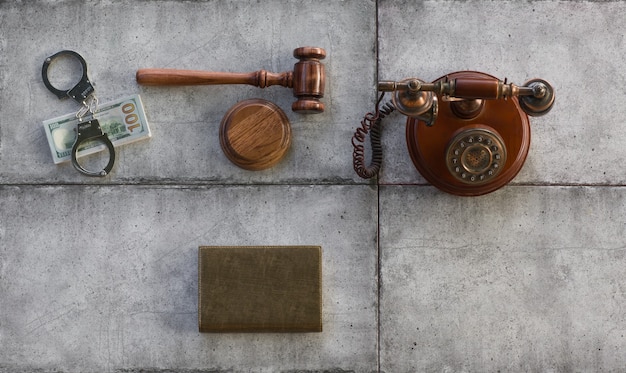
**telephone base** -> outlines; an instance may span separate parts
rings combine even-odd
[[[445,97],[438,97],[439,105],[439,113],[432,126],[426,126],[423,121],[408,116],[406,124],[407,147],[413,163],[422,176],[434,186],[448,193],[461,196],[476,196],[493,192],[510,182],[522,168],[530,148],[530,126],[528,116],[521,108],[517,97],[510,97],[506,99],[494,99],[455,101],[450,100]],[[445,75],[434,82],[459,78],[483,79],[489,81],[498,79],[485,73],[470,71],[461,71]],[[459,108],[464,109],[464,102],[467,109],[460,113]]]

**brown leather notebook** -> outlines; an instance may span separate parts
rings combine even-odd
[[[198,317],[200,332],[322,332],[321,308],[322,304],[321,287],[321,246],[248,246],[244,247],[226,246],[201,246],[199,250]]]

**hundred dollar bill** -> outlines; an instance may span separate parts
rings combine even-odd
[[[140,95],[133,95],[100,105],[93,117],[98,120],[102,130],[108,137],[115,147],[151,137],[151,133],[146,118]],[[77,137],[77,126],[78,120],[74,113],[43,121],[43,125],[55,165],[56,164],[71,160],[71,151]],[[101,142],[93,141],[80,146],[77,152],[77,157],[95,153],[107,149]]]

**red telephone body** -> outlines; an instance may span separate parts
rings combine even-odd
[[[463,101],[451,101],[439,100],[438,116],[435,124],[431,126],[420,125],[419,119],[408,117],[406,125],[406,135],[408,151],[415,166],[423,177],[439,189],[452,194],[466,196],[482,195],[496,190],[508,183],[519,173],[526,159],[530,145],[531,132],[528,116],[520,107],[517,96],[504,99],[484,99],[484,106],[475,117],[467,119],[461,118],[455,108]],[[499,81],[494,77],[484,73],[464,71],[449,74],[435,81],[467,77]],[[447,156],[448,147],[456,147],[452,150],[452,157]],[[458,157],[453,157],[458,150]]]
[[[528,115],[535,116],[543,115],[550,111],[554,103],[554,90],[548,82],[540,79],[531,80],[521,87],[501,81],[488,74],[472,71],[462,71],[448,74],[430,83],[412,78],[397,82],[389,81],[379,82],[379,90],[393,92],[393,99],[375,113],[368,113],[353,137],[355,172],[366,179],[377,174],[382,160],[382,149],[380,145],[381,119],[396,109],[407,116],[406,138],[409,154],[416,168],[425,179],[440,190],[460,196],[477,196],[495,191],[510,182],[521,170],[529,151],[531,134]],[[370,132],[373,153],[371,166],[364,166],[364,140],[366,134]]]

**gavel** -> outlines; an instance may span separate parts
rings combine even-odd
[[[144,68],[137,71],[136,79],[139,84],[152,86],[165,85],[169,86],[188,85],[246,84],[262,88],[275,85],[292,88],[297,101],[292,104],[292,111],[302,113],[320,113],[324,111],[324,104],[319,100],[324,96],[325,78],[324,65],[319,61],[327,56],[324,49],[317,47],[301,47],[294,50],[293,56],[299,60],[294,66],[294,70],[280,73],[274,73],[263,70],[247,73],[237,73],[189,70]]]

